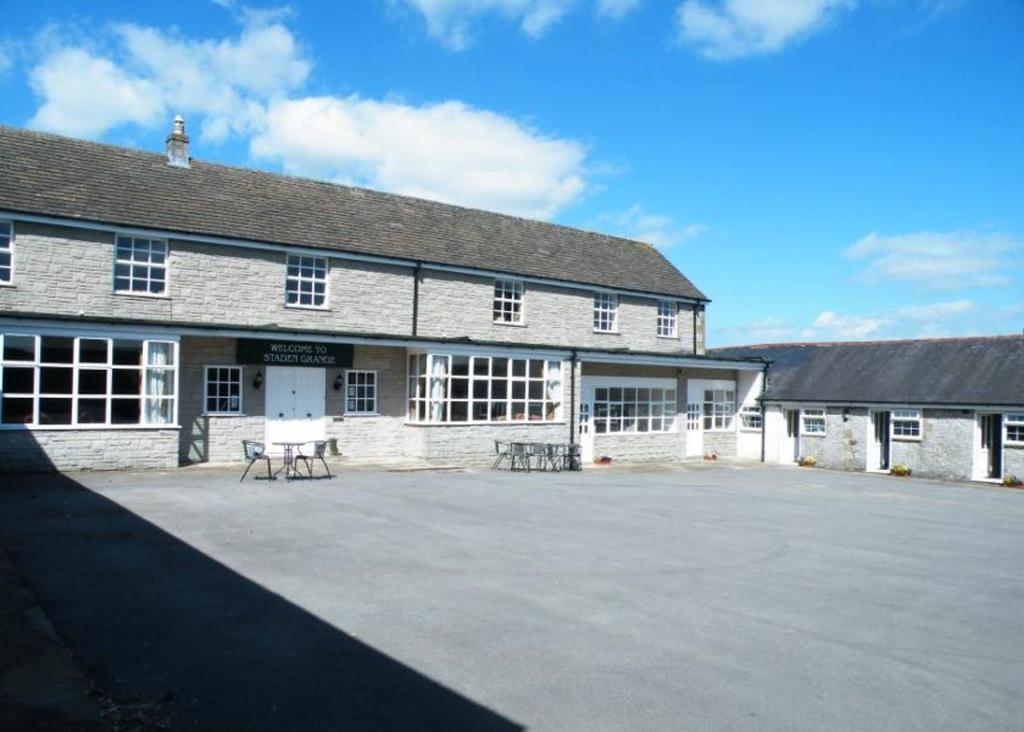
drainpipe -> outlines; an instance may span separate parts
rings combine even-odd
[[[421,262],[416,262],[414,270],[414,284],[412,310],[412,321],[411,336],[418,336],[418,310],[419,290],[421,267]]]
[[[692,330],[693,342],[692,351],[693,355],[697,355],[698,335],[697,337],[698,319],[697,312],[700,305],[695,303],[692,309],[692,314],[693,326]]]
[[[576,370],[578,362],[578,356],[577,351],[573,350],[571,356],[570,394],[569,444],[575,443],[575,429],[576,387]]]
[[[761,448],[761,462],[766,463],[766,436],[767,414],[767,406],[765,400],[770,362],[766,361],[764,365],[763,373],[762,390],[760,398],[762,413]]]

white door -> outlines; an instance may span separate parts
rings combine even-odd
[[[696,380],[691,379],[687,381],[686,404],[686,457],[699,457],[703,455],[703,437],[702,410],[703,388]]]
[[[268,367],[265,381],[266,397],[266,441],[268,452],[280,454],[282,449],[272,443],[283,441],[296,442],[309,442],[325,439],[325,370],[321,368],[289,367]]]
[[[868,429],[869,431],[868,440],[867,471],[887,471],[890,467],[891,443],[891,413],[887,411],[869,411]]]
[[[784,409],[785,428],[781,433],[781,439],[779,453],[779,463],[784,464],[791,464],[798,461],[800,457],[800,438],[799,434],[800,424],[800,410]]]
[[[1002,441],[1003,433],[1002,414],[979,414],[976,416],[974,462],[974,479],[1002,480],[1003,475],[1003,448]]]
[[[581,450],[581,461],[583,465],[589,465],[593,463],[594,459],[593,433],[591,417],[591,404],[588,400],[580,403],[579,441]]]

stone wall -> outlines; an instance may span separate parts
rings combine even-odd
[[[1005,446],[1003,459],[1004,463],[1004,476],[1014,476],[1021,480],[1024,480],[1024,446]]]
[[[845,409],[838,407],[826,407],[826,435],[800,435],[800,449],[801,457],[814,457],[819,467],[837,470],[865,470],[866,463],[867,410],[863,408]]]
[[[686,435],[685,423],[679,431],[670,433],[629,433],[599,434],[594,436],[594,457],[609,456],[616,462],[676,462],[686,458]]]
[[[406,428],[419,434],[418,443],[422,445],[422,459],[439,464],[473,467],[488,467],[496,460],[494,441],[511,442],[569,443],[569,423],[523,424],[435,425],[410,425]]]
[[[914,476],[952,480],[968,480],[972,479],[975,417],[973,413],[964,414],[961,410],[939,410],[925,409],[922,414],[923,422],[922,438],[918,441],[893,439],[891,451],[891,465],[902,464],[912,468]]]
[[[178,429],[158,428],[117,429],[60,429],[6,430],[0,431],[0,473],[66,471],[90,469],[100,470],[117,469],[166,469],[178,466]]]
[[[593,328],[593,293],[583,290],[531,283],[524,283],[524,322],[520,325],[494,323],[492,314],[494,279],[458,273],[427,271],[421,277],[418,334],[427,337],[455,338],[466,337],[486,341],[608,349],[628,349],[680,354],[693,352],[693,316],[689,306],[681,305],[677,321],[678,338],[657,337],[657,300],[619,295],[618,333],[594,333]]]

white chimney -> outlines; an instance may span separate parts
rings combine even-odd
[[[172,132],[166,137],[166,152],[169,165],[179,167],[189,168],[189,139],[185,132],[185,127],[184,118],[179,114],[174,117]]]

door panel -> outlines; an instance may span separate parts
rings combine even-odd
[[[317,368],[283,367],[268,367],[265,381],[266,397],[266,439],[268,450],[280,454],[281,448],[272,444],[279,441],[308,442],[325,439],[325,370]]]

